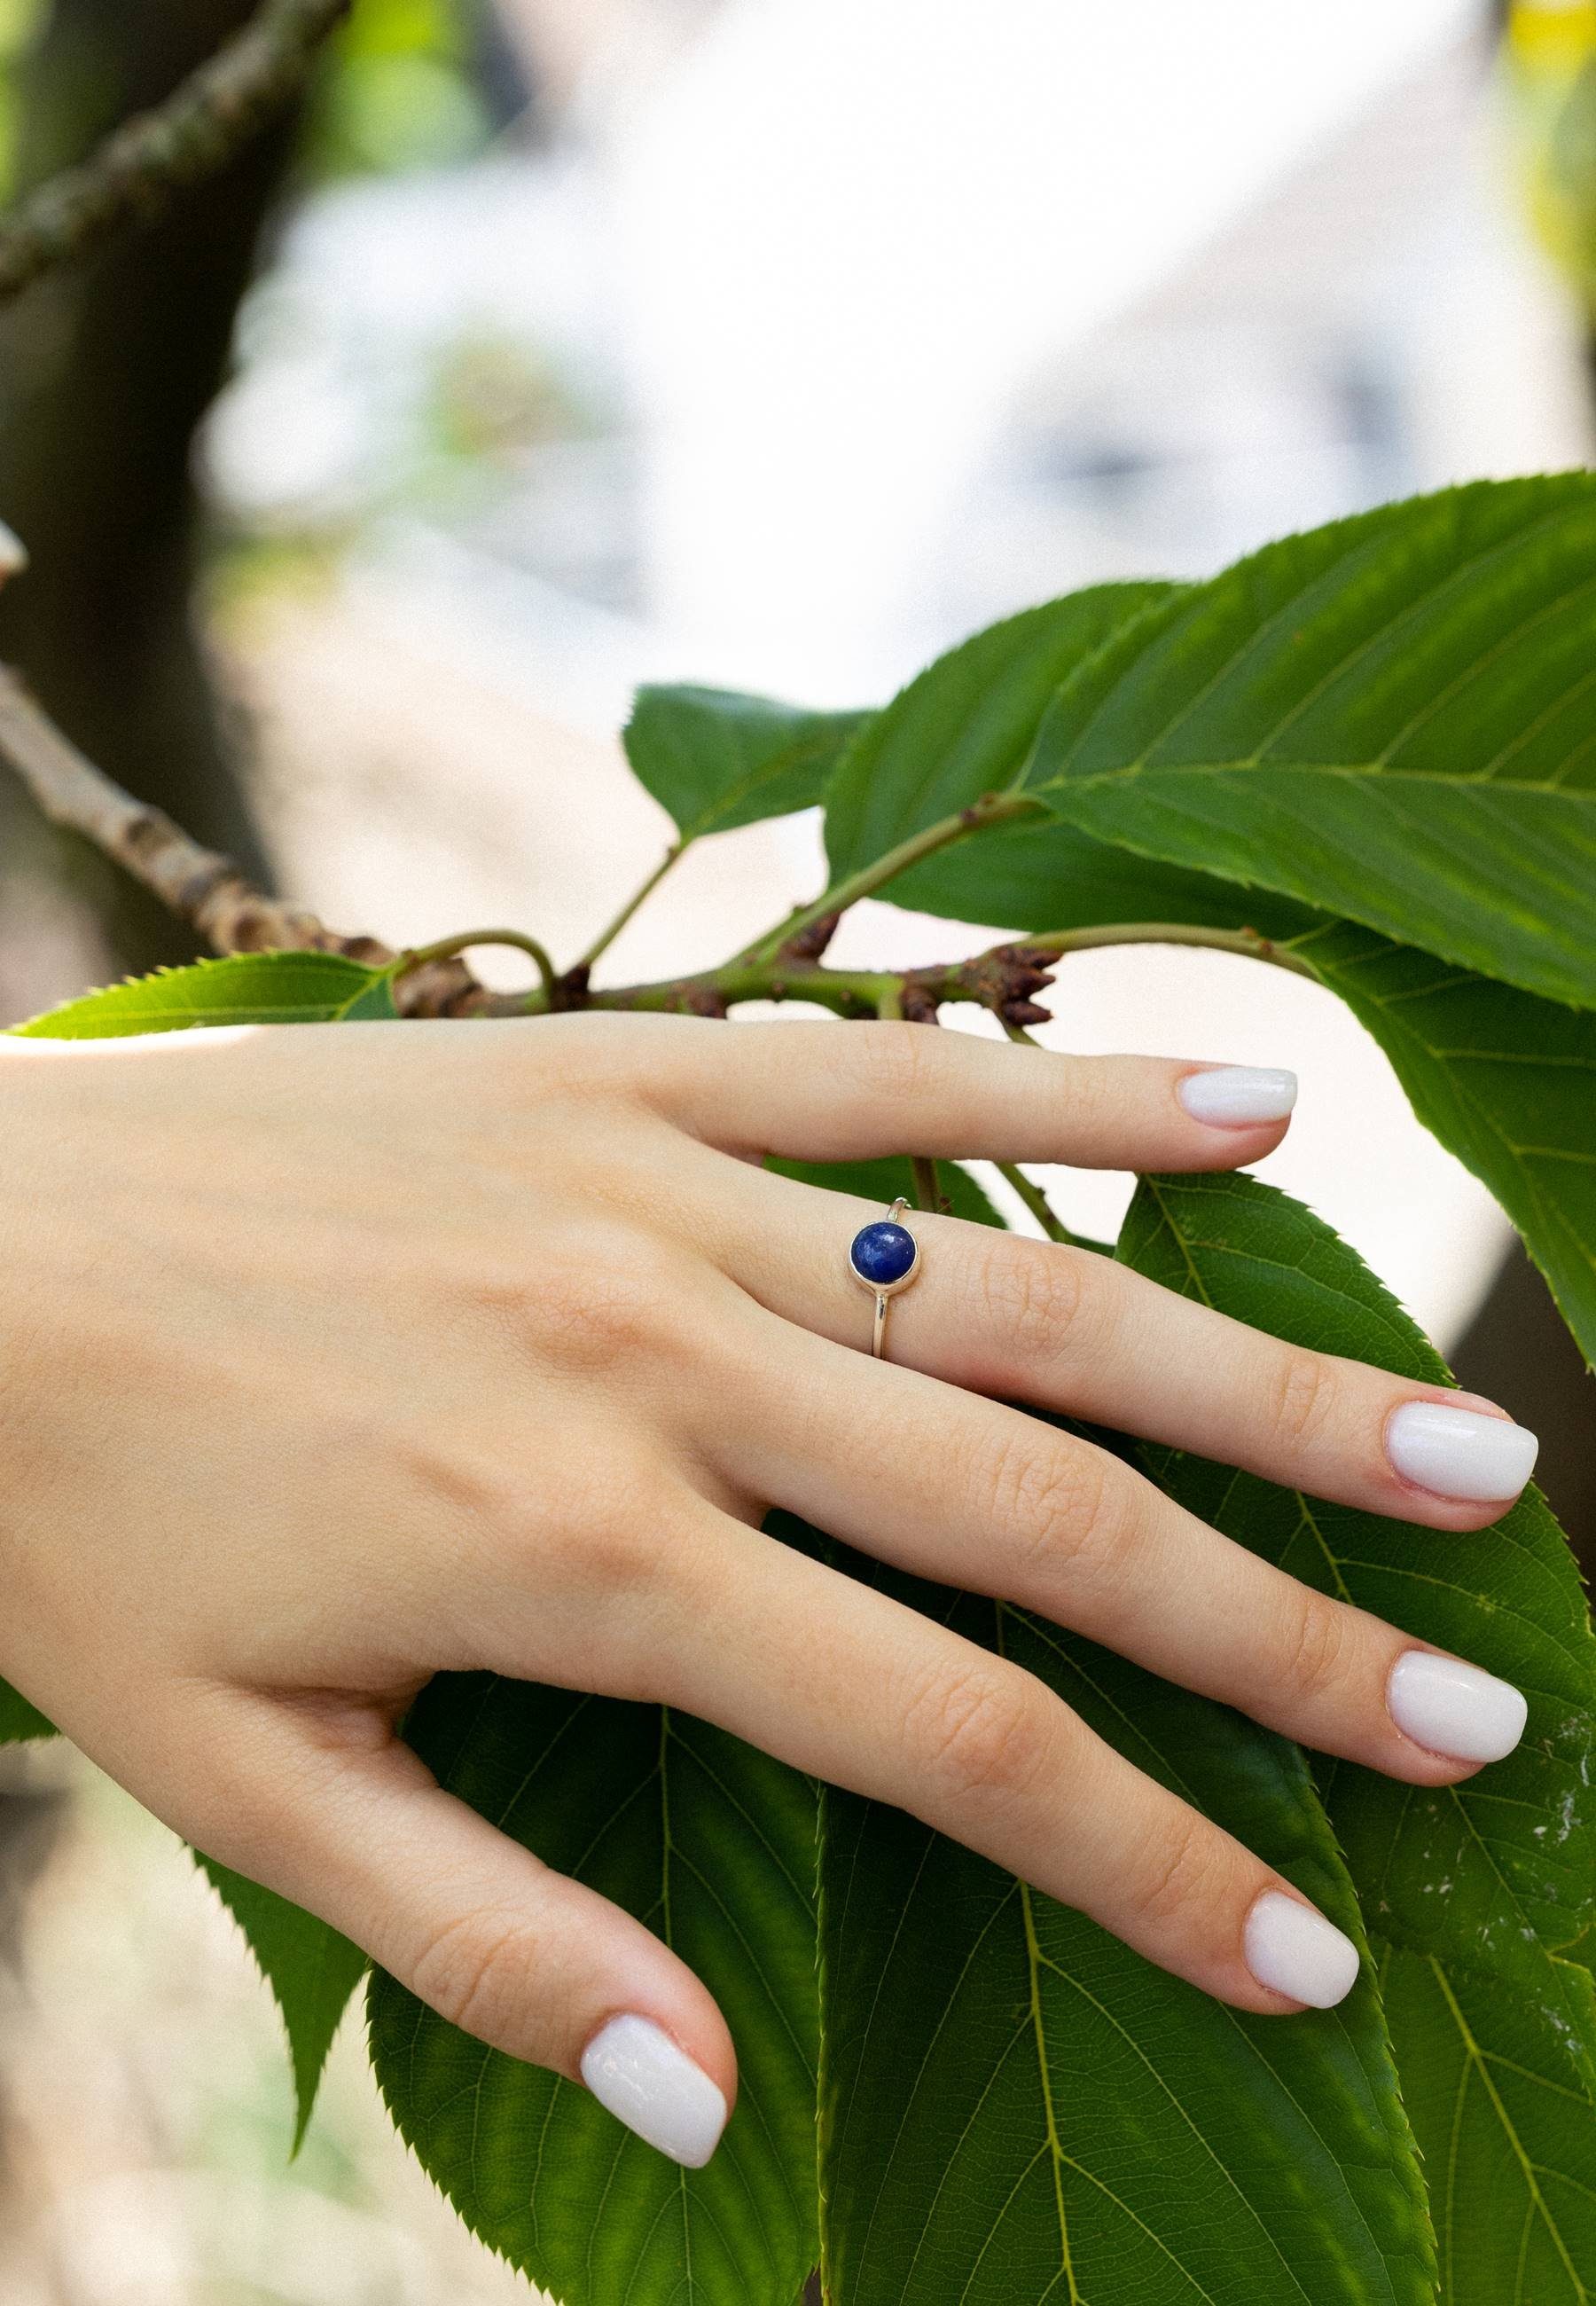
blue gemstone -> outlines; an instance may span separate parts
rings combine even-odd
[[[883,1219],[866,1226],[855,1235],[850,1250],[850,1263],[860,1278],[874,1287],[884,1287],[901,1280],[914,1264],[916,1254],[916,1240],[905,1226]]]

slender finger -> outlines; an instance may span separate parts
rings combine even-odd
[[[1165,1678],[1234,1707],[1299,1742],[1420,1785],[1455,1783],[1516,1746],[1526,1721],[1523,1697],[1491,1675],[1433,1652],[1378,1618],[1303,1584],[1191,1516],[1112,1454],[1038,1419],[884,1362],[866,1365],[827,1343],[786,1330],[749,1358],[745,1413],[722,1429],[721,1462],[735,1485],[774,1497],[839,1537],[925,1577],[1018,1602],[1110,1647]]]
[[[724,1149],[827,1161],[910,1152],[934,1156],[1070,1162],[1078,1166],[1195,1171],[1229,1168],[1259,1158],[1280,1141],[1295,1099],[1295,1076],[1286,1072],[1139,1056],[1085,1057],[897,1023],[833,1026],[795,1022],[735,1026],[730,1045],[723,1029],[679,1020],[682,1031],[651,1041],[649,1072],[655,1097],[682,1127]]]
[[[705,1588],[659,1656],[657,1695],[833,1783],[904,1809],[1057,1899],[1082,1910],[1153,1960],[1224,2001],[1264,2014],[1339,2002],[1355,1980],[1359,1958],[1351,1942],[1276,1873],[1184,1801],[1125,1761],[1033,1675],[913,1610],[725,1516],[719,1545],[706,1549]]]
[[[947,1217],[911,1217],[922,1249],[915,1281],[892,1302],[889,1331],[892,1359],[960,1386],[1058,1410],[1229,1464],[1319,1498],[1446,1529],[1478,1529],[1498,1517],[1531,1476],[1538,1441],[1489,1402],[1273,1338],[1095,1253]],[[849,1245],[858,1228],[882,1217],[880,1207],[724,1160],[710,1160],[702,1172],[701,1226],[725,1269],[767,1308],[833,1341],[868,1347],[872,1307],[846,1268]]]
[[[227,1694],[208,1750],[226,1781],[225,1804],[182,1824],[209,1853],[317,1914],[354,1941],[444,2019],[506,2053],[584,2083],[610,2112],[670,2159],[697,2168],[713,2153],[736,2093],[735,2052],[719,2008],[694,1974],[641,1923],[592,1889],[552,1870],[440,1788],[417,1756],[363,1712],[348,1736],[312,1730],[309,1715],[275,1698]]]

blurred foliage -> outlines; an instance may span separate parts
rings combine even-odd
[[[495,124],[481,86],[479,56],[489,0],[358,0],[353,16],[333,47],[316,98],[307,139],[309,165],[321,178],[391,173],[457,163],[484,148]],[[48,14],[49,0],[0,0],[0,197],[10,197],[19,120],[13,68]]]
[[[478,84],[477,58],[482,15],[481,0],[359,0],[324,80],[310,132],[312,165],[324,176],[390,173],[457,163],[482,149],[493,124]]]
[[[1592,0],[1513,0],[1506,17],[1504,56],[1512,126],[1533,226],[1542,244],[1580,297],[1589,319],[1596,324],[1596,6]]]
[[[478,331],[441,345],[424,387],[423,426],[436,457],[509,465],[540,442],[593,431],[594,414],[581,405],[547,355],[530,344],[506,335]]]
[[[20,119],[12,69],[14,61],[23,54],[44,15],[46,0],[0,0],[0,197],[9,197],[13,182]]]

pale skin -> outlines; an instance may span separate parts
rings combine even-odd
[[[1394,1665],[1427,1644],[1292,1581],[1184,1513],[1115,1458],[1007,1404],[1057,1409],[1444,1533],[1486,1526],[1510,1501],[1450,1499],[1404,1477],[1387,1452],[1391,1415],[1413,1401],[1493,1405],[1279,1344],[1084,1251],[923,1216],[921,1271],[892,1311],[889,1361],[868,1358],[872,1305],[844,1270],[849,1237],[883,1212],[759,1168],[765,1152],[824,1161],[900,1153],[1182,1171],[1228,1170],[1269,1153],[1287,1124],[1199,1123],[1180,1101],[1191,1060],[1070,1058],[927,1028],[601,1016],[493,1022],[272,1029],[90,1044],[0,1041],[7,1164],[0,1212],[0,1672],[182,1836],[334,1923],[448,2019],[516,2056],[579,2077],[585,2047],[620,2012],[646,2018],[733,2100],[734,2045],[708,1990],[656,1936],[591,1890],[556,1875],[437,1787],[394,1725],[435,1671],[471,1668],[684,1708],[819,1776],[900,1806],[1095,1918],[1155,1962],[1242,2010],[1284,2015],[1302,2006],[1248,1967],[1248,1917],[1269,1892],[1305,1900],[1259,1858],[1122,1760],[1025,1671],[760,1532],[772,1504],[921,1576],[1008,1598],[1299,1740],[1419,1787],[1458,1783],[1476,1769],[1404,1734],[1388,1703]]]

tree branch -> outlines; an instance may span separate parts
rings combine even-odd
[[[679,978],[613,988],[591,988],[584,963],[560,974],[541,943],[518,929],[472,931],[401,955],[373,937],[337,933],[303,908],[263,895],[230,858],[195,841],[165,814],[132,798],[73,746],[33,699],[15,672],[0,664],[0,759],[8,762],[48,820],[85,838],[143,884],[221,953],[308,949],[341,953],[376,968],[393,967],[395,1006],[409,1016],[530,1016],[559,1010],[598,1009],[725,1017],[736,1004],[755,1001],[806,1000],[845,1018],[884,1017],[934,1023],[943,1004],[977,1003],[992,1012],[1017,1041],[1050,1013],[1035,1001],[1059,961],[1073,952],[1126,944],[1165,944],[1228,951],[1318,979],[1310,963],[1253,929],[1162,922],[1095,925],[1011,941],[960,962],[902,970],[847,970],[818,960],[836,922],[815,906],[789,924],[778,950],[741,953],[717,968]],[[476,943],[513,944],[534,959],[540,982],[525,994],[491,994],[457,956]],[[25,565],[26,556],[14,538],[0,525],[0,582]]]
[[[1063,1245],[1076,1245],[1079,1239],[1056,1214],[1043,1190],[1018,1164],[998,1161],[994,1165],[1039,1225],[1049,1240]]]
[[[85,257],[123,227],[149,222],[167,209],[183,189],[219,171],[300,90],[318,47],[348,11],[352,0],[264,0],[255,18],[179,86],[166,104],[124,122],[83,162],[50,178],[0,222],[0,303],[13,297],[41,276]]]
[[[13,671],[0,665],[0,757],[10,764],[47,819],[85,838],[149,890],[222,954],[288,949],[334,952],[379,968],[396,959],[390,949],[374,938],[337,934],[304,909],[268,898],[253,887],[232,859],[195,841],[161,812],[134,799],[74,747],[35,702]],[[483,997],[482,989],[457,960],[417,967],[396,989],[396,1003],[408,1014],[466,1013]]]

